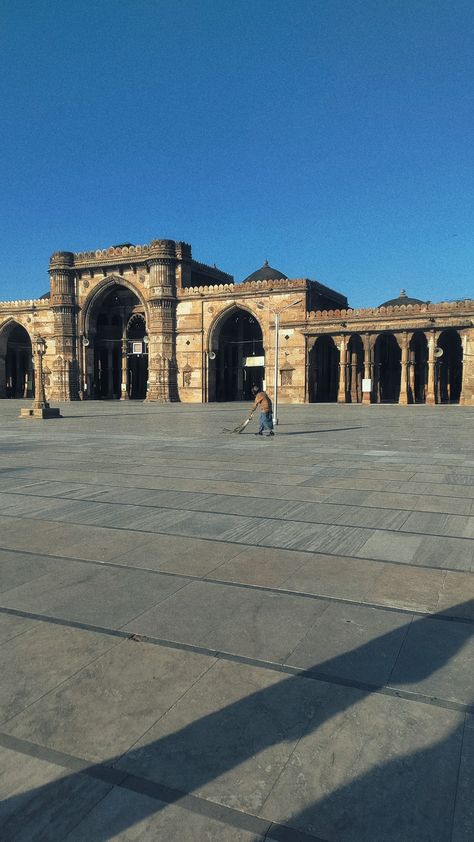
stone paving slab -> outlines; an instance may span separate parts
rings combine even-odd
[[[111,746],[118,757],[133,745],[215,662],[207,656],[161,647],[105,637],[110,650],[74,675],[72,669],[69,678],[37,701],[2,725],[2,732],[92,761],[111,760]]]
[[[94,661],[102,654],[116,645],[116,639],[88,630],[63,627],[59,633],[58,628],[48,623],[34,623],[30,622],[30,628],[3,643],[0,652],[0,673],[2,677],[0,684],[0,728],[5,729],[9,720],[39,699],[46,693],[61,684],[78,670]]]
[[[188,579],[170,577],[142,570],[103,568],[75,562],[63,562],[65,570],[61,575],[56,571],[43,576],[39,579],[11,589],[0,595],[0,606],[45,614],[82,622],[119,628],[151,607],[156,606],[187,584]]]
[[[321,717],[319,728],[302,737],[260,814],[314,834],[323,839],[341,842],[375,842],[398,842],[415,839],[419,842],[447,842],[450,838],[462,733],[463,717],[456,712],[430,708],[411,702],[402,702],[376,696],[360,697],[348,705],[347,689],[337,688],[329,707],[334,713]],[[462,834],[466,825],[462,822]],[[464,842],[468,837],[460,835]]]
[[[6,717],[0,725],[0,749],[7,774],[0,768],[0,836],[12,840],[42,838],[55,842],[71,839],[204,839],[208,842],[274,839],[280,842],[402,842],[472,842],[473,751],[472,632],[474,625],[474,461],[472,457],[472,409],[463,407],[317,406],[281,407],[281,423],[273,440],[222,433],[244,417],[247,406],[163,406],[118,402],[63,404],[61,422],[30,425],[16,417],[22,402],[4,400],[0,405],[0,655]],[[124,639],[140,632],[162,642]]]
[[[2,838],[11,842],[32,842],[32,840],[65,840],[69,831],[73,829],[111,790],[112,786],[85,775],[71,774],[59,765],[0,746],[0,826],[2,830]]]

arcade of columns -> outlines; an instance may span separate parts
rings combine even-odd
[[[29,373],[25,373],[17,359],[16,397],[31,395],[31,341],[40,334],[47,341],[44,362],[46,398],[53,401],[103,396],[129,398],[130,342],[132,327],[141,320],[146,345],[146,400],[204,402],[216,399],[211,387],[214,360],[220,353],[220,337],[227,320],[243,314],[259,327],[266,371],[274,371],[274,313],[280,313],[279,355],[280,401],[295,403],[322,399],[368,403],[394,399],[401,404],[420,401],[429,404],[453,401],[474,406],[474,300],[374,308],[359,310],[337,309],[344,297],[308,279],[276,279],[234,284],[231,276],[215,268],[193,261],[189,244],[167,240],[154,240],[147,246],[122,245],[86,253],[55,252],[50,261],[50,297],[22,302],[0,302],[0,397],[7,397],[7,363],[19,349],[13,340],[20,327],[30,344]],[[98,315],[116,294],[121,321],[116,334],[101,335]],[[106,394],[94,393],[99,344],[107,353]],[[114,365],[118,365],[115,391],[113,384]],[[272,377],[267,376],[267,389],[271,390]],[[241,365],[252,364],[247,357]]]

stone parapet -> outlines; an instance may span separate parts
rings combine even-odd
[[[178,290],[178,298],[195,297],[206,295],[217,295],[230,292],[236,294],[240,297],[242,295],[258,292],[284,291],[289,290],[306,290],[310,282],[306,279],[277,279],[273,280],[254,281],[246,283],[237,284],[231,283],[210,285],[194,286]]]
[[[452,313],[460,313],[464,312],[468,315],[474,315],[474,299],[465,299],[452,302],[449,301],[417,305],[407,305],[354,309],[343,309],[312,311],[308,313],[308,321],[331,321],[337,319],[364,320],[387,316],[404,318],[408,317],[439,314],[445,316],[447,312]]]

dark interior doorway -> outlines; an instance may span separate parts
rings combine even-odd
[[[336,402],[338,394],[340,353],[331,336],[320,336],[316,341],[310,353],[309,362],[309,398],[311,402]]]
[[[235,308],[220,325],[217,340],[213,343],[216,347],[214,360],[211,354],[209,369],[209,400],[224,401],[250,401],[252,397],[251,390],[253,385],[262,386],[265,375],[263,336],[259,322],[252,314],[241,308]]]

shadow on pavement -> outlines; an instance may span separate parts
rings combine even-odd
[[[418,685],[452,662],[473,636],[474,623],[459,622],[450,634],[450,621],[441,614],[418,618],[346,653],[276,682],[268,670],[260,677],[268,685],[122,755],[4,800],[0,808],[4,840],[66,839],[105,842],[183,798],[186,810],[201,809],[189,802],[188,793],[199,792],[211,811],[220,809],[208,801],[228,803],[228,824],[243,811],[282,823],[331,842],[394,842],[398,840],[448,842],[451,838],[466,705],[436,701]],[[344,677],[355,673],[355,664],[381,659],[381,653],[397,652],[390,675],[394,677],[395,690],[389,681],[374,686]],[[434,618],[447,622],[441,645],[417,648],[412,641],[430,640]],[[150,794],[147,780],[162,786],[153,797],[130,801],[129,792]],[[257,756],[253,776],[262,781],[252,786],[244,763]],[[468,842],[469,827],[457,826],[456,842]],[[266,749],[281,745],[282,753],[265,756]],[[413,696],[399,703],[397,688],[409,694]],[[472,606],[472,600],[454,608],[454,613]],[[113,768],[115,777],[106,787],[106,778]],[[100,803],[109,793],[110,810]],[[140,839],[131,832],[123,839]],[[110,786],[117,782],[120,792]]]

